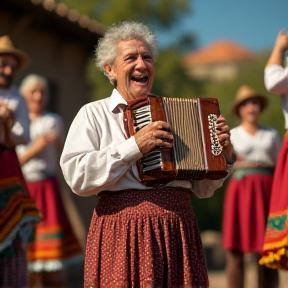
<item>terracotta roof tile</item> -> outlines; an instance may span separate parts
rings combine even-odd
[[[42,5],[45,10],[52,12],[50,13],[55,13],[61,17],[66,17],[69,21],[78,23],[80,27],[90,30],[92,32],[99,33],[97,34],[102,35],[104,34],[106,29],[105,26],[100,23],[99,22],[89,18],[88,16],[80,14],[79,10],[67,8],[69,7],[63,3],[58,3],[57,4],[55,0],[30,0],[33,4],[38,5]]]
[[[188,66],[198,64],[208,64],[224,62],[230,61],[241,60],[247,60],[253,58],[253,53],[241,45],[229,40],[219,40],[201,49],[196,50],[187,54],[183,59],[184,66]]]

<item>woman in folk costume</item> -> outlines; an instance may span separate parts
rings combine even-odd
[[[241,124],[231,130],[231,140],[237,156],[237,160],[234,166],[234,170],[226,191],[224,200],[223,227],[223,246],[226,251],[227,261],[226,269],[228,280],[228,287],[244,288],[244,253],[255,253],[259,258],[262,250],[270,200],[274,168],[277,162],[278,155],[281,148],[281,140],[276,130],[259,124],[259,115],[266,108],[268,101],[266,97],[260,94],[247,85],[243,85],[238,90],[236,94],[236,98],[233,104],[233,111],[241,120]],[[258,265],[258,287],[261,288],[265,287],[274,288],[278,287],[278,278],[277,271]]]
[[[29,142],[29,123],[28,112],[25,100],[21,97],[16,88],[11,85],[16,72],[21,68],[25,67],[28,62],[28,56],[23,52],[15,48],[11,40],[7,35],[0,38],[0,164],[0,266],[0,288],[28,288],[28,282],[27,264],[26,253],[26,243],[30,241],[34,234],[34,223],[41,220],[40,214],[33,200],[28,193],[15,150],[15,146]]]
[[[264,82],[267,90],[274,94],[281,95],[281,104],[284,116],[286,133],[285,134],[282,148],[276,168],[273,185],[268,219],[265,237],[264,250],[260,263],[273,268],[288,270],[288,135],[287,131],[288,127],[288,67],[283,64],[283,58],[285,53],[288,49],[288,35],[285,31],[280,31],[276,40],[274,48],[266,65],[265,70]]]
[[[32,288],[33,287],[39,288],[39,282],[46,288],[65,287],[65,277],[64,268],[70,265],[75,264],[83,263],[84,257],[81,247],[74,233],[65,210],[58,181],[56,176],[59,152],[62,147],[65,137],[63,122],[60,116],[45,110],[49,98],[48,83],[46,79],[38,75],[31,74],[23,79],[19,88],[20,92],[26,100],[29,112],[30,124],[30,135],[31,141],[24,145],[18,145],[17,151],[29,192],[31,196],[35,201],[38,208],[43,213],[43,221],[36,226],[36,232],[35,241],[29,244],[28,249],[28,257]]]

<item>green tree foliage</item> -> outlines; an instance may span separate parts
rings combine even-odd
[[[260,93],[267,96],[270,104],[266,110],[260,115],[260,124],[272,127],[278,130],[281,136],[283,134],[284,120],[280,102],[280,97],[268,93],[264,85],[264,68],[269,57],[271,51],[261,51],[257,53],[256,52],[254,60],[247,62],[240,63],[240,68],[238,76],[234,79],[230,81],[221,83],[210,83],[206,85],[204,94],[218,98],[221,112],[225,117],[228,122],[231,129],[240,123],[240,119],[233,114],[231,110],[231,106],[236,94],[237,89],[243,84],[247,84]]]
[[[78,9],[82,13],[86,14],[107,26],[122,20],[131,20],[140,21],[147,24],[152,30],[158,29],[167,31],[184,13],[188,13],[189,9],[189,0],[145,0],[141,1],[129,0],[107,0],[103,1],[97,0],[62,0],[70,7]],[[176,37],[174,46],[163,48],[159,47],[159,52],[155,60],[156,74],[153,90],[152,92],[160,96],[181,97],[191,97],[198,94],[201,89],[201,83],[190,79],[185,73],[185,71],[181,64],[182,62],[183,52],[188,51],[192,49],[195,41],[195,37],[193,33]],[[92,93],[91,98],[95,100],[109,96],[111,92],[112,87],[108,80],[91,62],[88,68],[88,77]]]
[[[97,20],[105,25],[109,26],[116,22],[130,19],[131,20],[139,21],[159,26],[163,28],[168,28],[175,24],[183,14],[189,12],[189,0],[144,0],[140,1],[130,0],[88,0],[60,0],[57,2],[63,2],[72,7],[76,8],[82,13],[87,15]]]
[[[278,130],[280,136],[284,136],[284,119],[281,107],[279,95],[273,95],[267,92],[264,86],[263,78],[264,76],[264,68],[271,52],[272,51],[264,51],[258,53],[253,61],[241,64],[238,76],[235,79],[227,82],[217,83],[208,83],[205,87],[203,96],[216,97],[219,102],[221,113],[225,118],[231,129],[232,128],[240,124],[240,119],[232,113],[231,108],[232,103],[235,98],[236,91],[241,85],[246,84],[252,87],[257,91],[268,97],[270,104],[266,110],[260,115],[260,124],[272,127]],[[229,178],[220,189],[215,191],[213,197],[205,199],[199,199],[195,197],[192,197],[192,205],[199,221],[200,230],[204,230],[211,229],[221,231],[223,203],[226,187],[229,181]]]
[[[170,47],[166,49],[161,51],[156,59],[156,64],[155,62],[156,70],[155,83],[153,89],[153,93],[163,96],[176,97],[186,98],[197,97],[197,95],[203,93],[202,88],[201,82],[192,79],[187,76],[184,69],[181,64],[183,56],[180,51],[180,47]]]

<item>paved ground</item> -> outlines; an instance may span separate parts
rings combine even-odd
[[[210,288],[227,288],[225,274],[223,271],[209,271],[209,274]],[[246,272],[245,284],[245,288],[257,288],[257,282],[255,270],[253,267],[249,267]],[[280,284],[279,288],[288,288],[288,272],[281,271],[280,274]]]
[[[210,288],[225,288],[227,287],[226,283],[225,272],[222,270],[218,271],[214,271],[210,270],[209,272],[208,270],[210,284]],[[68,283],[68,287],[66,288],[83,288],[83,282],[82,267],[76,267],[69,272]],[[248,263],[246,267],[246,269],[245,288],[256,288],[257,286],[256,281],[256,271],[254,266],[253,263]],[[280,287],[278,288],[288,288],[288,272],[281,271],[280,274]]]
[[[221,239],[222,237],[220,232],[208,230],[201,233],[201,237],[206,258],[208,268],[208,272],[210,284],[210,288],[226,288],[227,286],[225,272],[225,253],[222,248]],[[245,288],[257,288],[257,266],[256,259],[252,257],[254,256],[249,254],[245,256]],[[280,279],[280,284],[279,288],[288,288],[288,271],[279,271]]]

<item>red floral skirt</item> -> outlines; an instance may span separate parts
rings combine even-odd
[[[35,233],[35,240],[28,245],[28,250],[29,270],[34,272],[45,271],[55,271],[60,270],[65,266],[79,263],[84,261],[84,254],[78,240],[75,235],[69,220],[62,200],[61,193],[58,182],[54,176],[40,181],[32,182],[27,182],[27,186],[31,197],[35,200],[37,208],[43,213],[43,220],[36,226]]]
[[[128,190],[116,192],[103,192],[99,194],[99,202],[94,212],[88,235],[86,248],[84,288],[98,287],[105,288],[144,287],[150,288],[160,287],[175,288],[181,287],[192,288],[208,287],[208,279],[205,261],[203,254],[202,245],[196,219],[190,204],[190,193],[186,190],[174,188],[165,188],[161,189],[141,190]]]
[[[260,259],[259,263],[268,266],[266,267],[288,270],[288,136],[285,136],[281,152],[278,159],[273,183],[271,200],[265,238],[262,258]]]
[[[272,187],[273,175],[273,170],[261,169],[250,169],[249,167],[248,173],[246,169],[235,169],[230,179],[225,195],[223,209],[222,238],[223,248],[229,250],[233,250],[245,253],[250,252],[262,253],[266,223],[268,215]],[[240,173],[244,174],[241,177]]]

